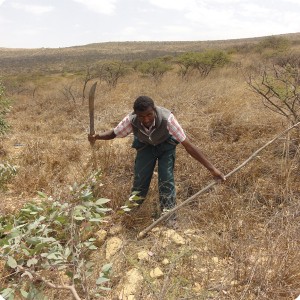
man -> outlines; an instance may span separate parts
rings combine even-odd
[[[187,137],[172,112],[165,108],[161,107],[155,105],[152,99],[146,96],[140,96],[135,101],[133,107],[134,111],[126,116],[114,129],[98,134],[88,136],[89,141],[93,142],[96,140],[109,140],[117,137],[121,138],[133,133],[134,139],[132,146],[137,151],[134,169],[134,179],[132,189],[132,195],[138,194],[138,201],[133,203],[141,204],[147,195],[156,162],[158,162],[158,183],[161,211],[170,209],[174,207],[176,194],[175,190],[174,175],[175,152],[177,144],[181,143],[189,154],[203,165],[209,170],[216,180],[225,180],[225,176],[221,173]]]

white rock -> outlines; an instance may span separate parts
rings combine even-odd
[[[218,263],[219,261],[218,257],[213,257],[212,259],[214,263]]]
[[[122,240],[117,237],[112,237],[107,241],[106,252],[106,259],[108,259],[108,260],[117,253],[120,248],[121,248],[122,244]]]
[[[175,230],[171,229],[170,229],[166,231],[165,234],[166,237],[171,239],[175,244],[180,245],[184,245],[185,243],[185,241],[183,237],[178,234]]]
[[[165,258],[162,262],[163,265],[168,265],[170,263],[168,259]]]
[[[197,231],[193,229],[188,229],[184,231],[184,234],[187,235],[192,235],[196,234]]]
[[[135,268],[130,270],[125,274],[124,281],[125,282],[121,283],[122,289],[119,295],[119,300],[138,300],[135,296],[138,292],[139,294],[142,284],[143,280],[143,276],[141,274],[138,269]]]
[[[236,280],[234,280],[229,283],[233,286],[237,286],[238,285],[238,281]]]
[[[155,267],[157,268],[151,270],[150,273],[150,277],[153,278],[159,278],[163,276],[164,274],[159,267]]]
[[[111,227],[109,231],[109,234],[112,235],[116,235],[122,232],[122,226],[120,225],[116,225],[112,227]]]
[[[107,231],[106,231],[102,229],[102,230],[97,231],[95,234],[96,242],[95,240],[95,245],[98,247],[100,247],[104,242],[107,236]]]
[[[137,255],[139,260],[148,260],[149,259],[149,255],[147,251],[139,251]]]
[[[203,288],[200,283],[196,282],[194,284],[193,290],[196,292],[200,292],[204,289]]]
[[[156,233],[160,233],[163,229],[163,227],[154,227],[151,231],[151,232]]]

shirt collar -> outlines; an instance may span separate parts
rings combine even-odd
[[[148,128],[150,129],[146,128],[141,122],[141,125],[145,131],[145,132],[149,133],[150,132],[154,129],[155,125],[155,120],[154,118],[152,125]]]

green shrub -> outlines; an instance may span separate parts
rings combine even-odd
[[[157,81],[161,80],[165,73],[171,70],[172,68],[168,63],[164,61],[164,59],[157,58],[155,59],[143,62],[138,66],[138,70],[143,74],[151,76],[155,81]]]
[[[9,101],[6,97],[5,93],[5,89],[2,83],[0,81],[0,135],[3,135],[9,128],[9,126],[5,119],[5,116],[9,110],[9,106],[10,102]]]
[[[287,38],[278,36],[271,36],[264,38],[257,46],[257,51],[263,55],[271,57],[279,53],[285,52],[290,49],[291,44],[289,40]]]
[[[0,244],[1,250],[0,259],[6,261],[6,267],[10,274],[5,281],[5,288],[0,293],[6,299],[14,299],[14,296],[22,296],[28,299],[43,299],[42,291],[43,285],[37,285],[35,281],[41,281],[54,288],[59,288],[62,283],[43,278],[39,272],[50,270],[58,279],[62,273],[69,277],[72,284],[64,283],[75,296],[79,290],[85,299],[90,299],[89,291],[85,288],[88,278],[92,275],[94,264],[90,259],[90,252],[98,249],[95,245],[96,240],[93,235],[104,220],[104,216],[110,209],[104,206],[109,200],[104,198],[96,199],[93,195],[93,183],[97,179],[98,173],[91,175],[87,182],[81,185],[75,184],[71,189],[70,199],[58,200],[39,192],[41,200],[28,203],[21,209],[13,215],[0,216]],[[102,269],[96,282],[98,286],[95,296],[102,290],[107,290],[108,274],[112,264],[107,264]],[[39,297],[35,296],[39,292]]]
[[[16,166],[14,166],[8,163],[1,163],[0,166],[0,190],[2,190],[5,188],[5,184],[15,175],[17,170]]]
[[[214,69],[222,67],[231,61],[230,60],[229,55],[223,51],[215,50],[210,50],[203,52],[194,52],[186,53],[178,57],[176,61],[180,68],[180,76],[185,77],[191,70],[196,70],[200,73],[201,77],[205,77],[209,75],[210,72]]]

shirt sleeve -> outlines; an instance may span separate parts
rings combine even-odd
[[[173,114],[171,113],[168,119],[167,126],[168,129],[170,134],[180,143],[184,141],[186,138],[185,132],[184,131]]]
[[[121,138],[128,136],[129,134],[133,132],[132,126],[130,120],[129,115],[128,115],[114,128],[114,132],[116,135],[116,137]]]

